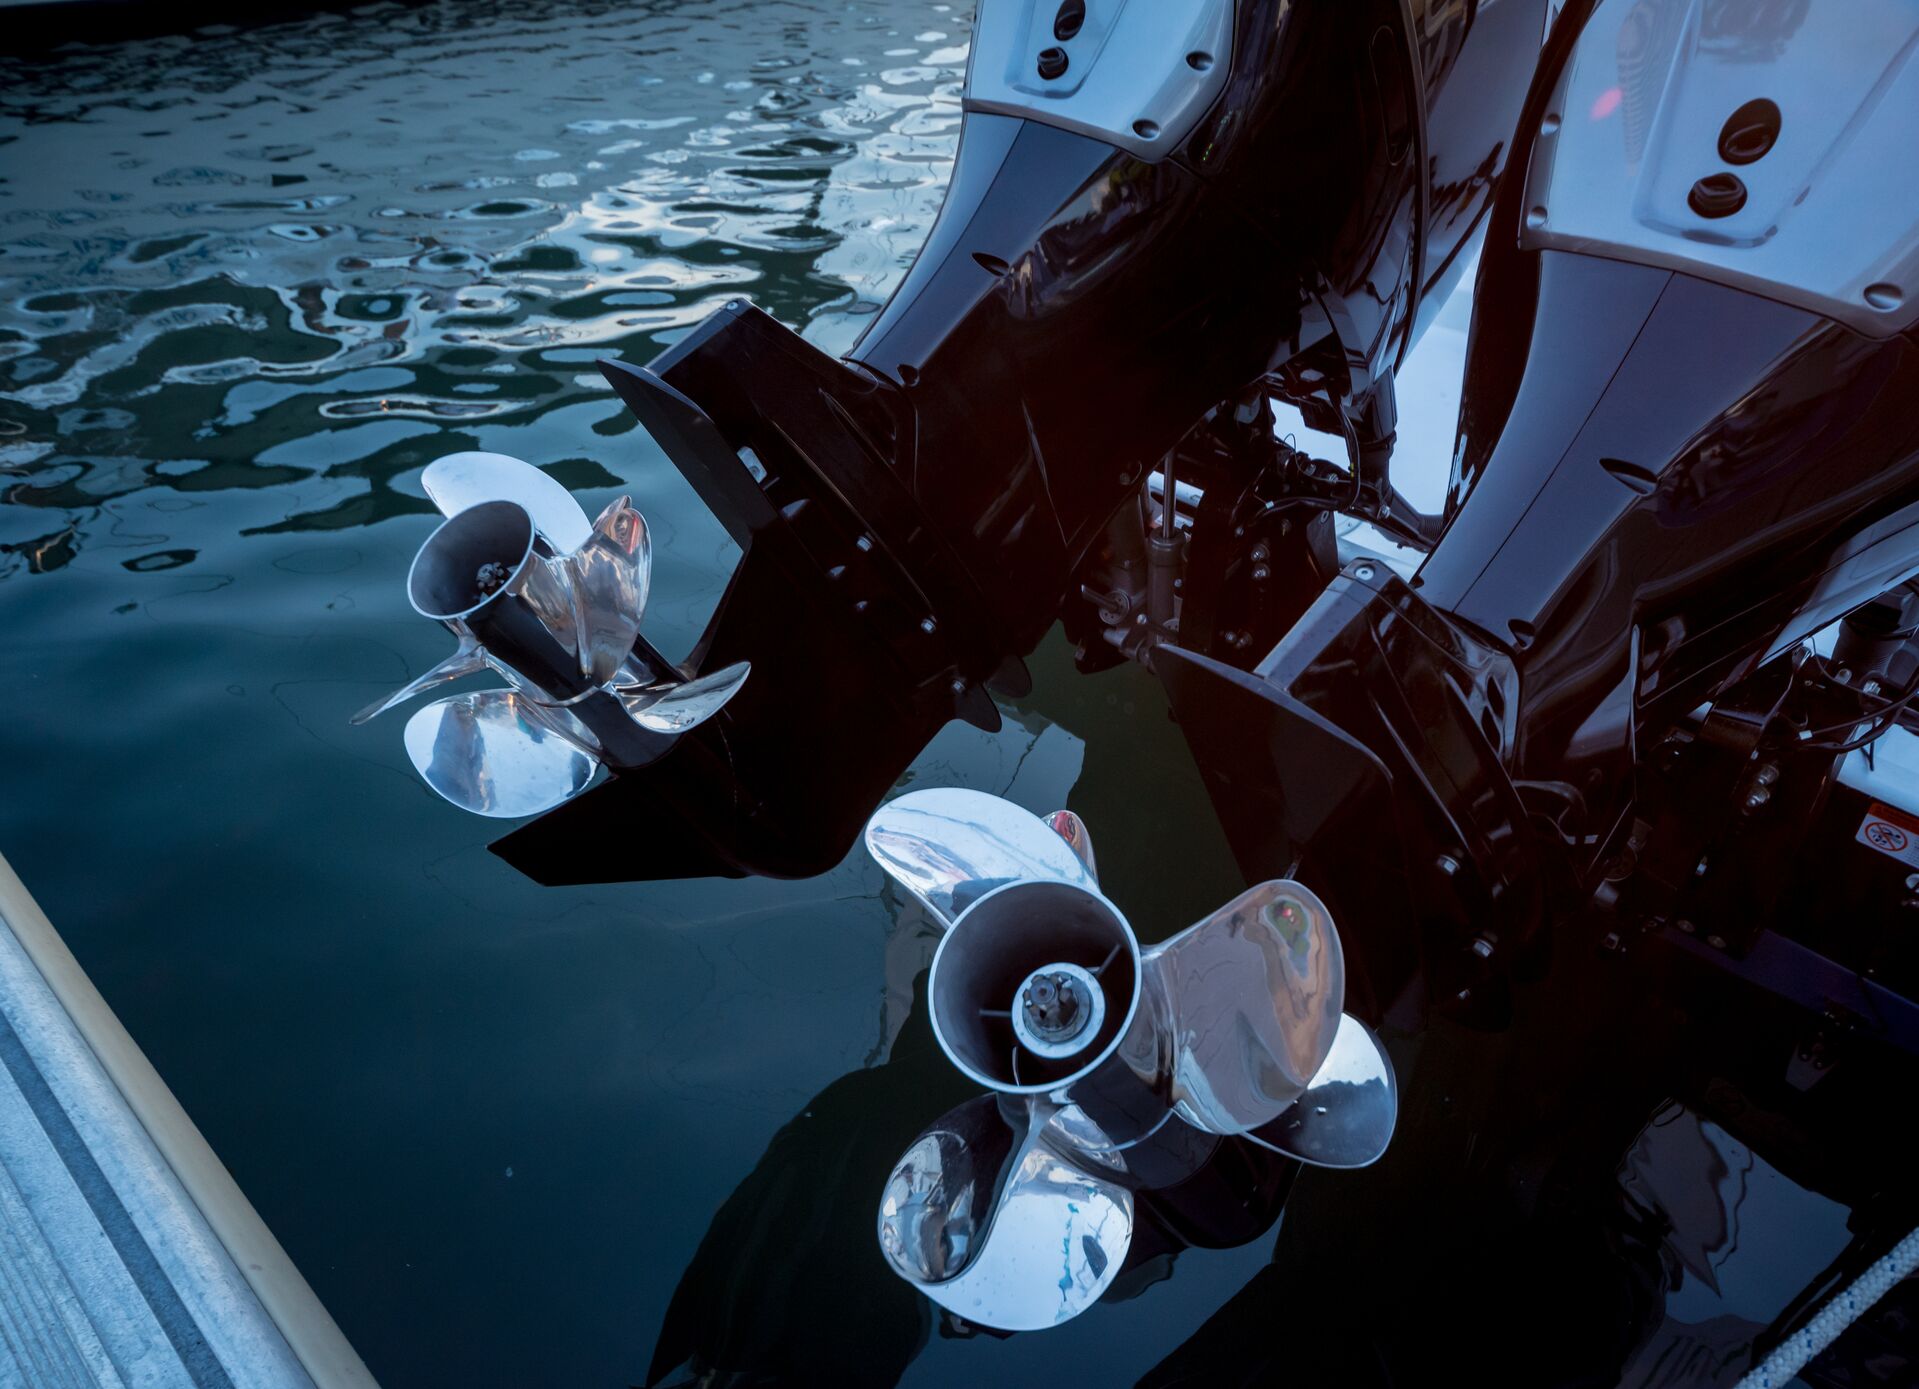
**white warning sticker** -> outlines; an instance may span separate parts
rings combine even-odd
[[[1919,867],[1919,819],[1905,812],[1875,801],[1871,805],[1856,834],[1857,841],[1911,866]]]

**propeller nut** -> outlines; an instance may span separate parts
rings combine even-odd
[[[1029,981],[1022,994],[1022,1003],[1028,1025],[1036,1034],[1053,1041],[1063,1040],[1077,1033],[1083,1026],[1087,1011],[1070,975],[1061,973],[1040,976]]]
[[[511,576],[511,567],[499,561],[490,561],[480,565],[475,576],[475,582],[478,595],[482,598],[489,597],[506,584]]]
[[[1092,971],[1072,963],[1053,963],[1031,972],[1021,984],[1012,1014],[1016,1038],[1028,1052],[1050,1059],[1065,1059],[1081,1051],[1095,1038],[1106,1010],[1102,988]]]

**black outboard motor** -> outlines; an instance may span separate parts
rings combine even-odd
[[[1543,920],[1606,889],[1636,927],[1675,931],[1734,961],[1773,914],[1773,893],[1806,828],[1785,834],[1780,805],[1816,809],[1853,734],[1883,732],[1911,699],[1880,689],[1906,631],[1904,593],[1886,602],[1869,685],[1799,648],[1805,639],[1919,572],[1919,184],[1885,177],[1919,118],[1919,14],[1893,3],[1747,5],[1601,0],[1567,6],[1530,95],[1483,254],[1445,532],[1409,583],[1376,563],[1354,562],[1250,675],[1190,652],[1165,652],[1157,663],[1248,875],[1293,869],[1327,898],[1383,1006],[1435,945],[1460,960],[1445,992],[1476,1006],[1488,1000],[1492,963],[1516,953]],[[1853,987],[1830,962],[1781,954],[1804,981],[1815,1009]],[[1652,796],[1677,768],[1690,788],[1683,797]]]
[[[1384,469],[1394,430],[1392,371],[1418,333],[1421,304],[1441,299],[1486,208],[1546,21],[1546,0],[1425,8],[1396,0],[1297,5],[1268,0],[980,0],[965,101],[966,117],[947,201],[910,275],[842,362],[740,300],[731,304],[645,368],[603,362],[608,378],[744,549],[742,564],[683,675],[749,662],[754,674],[726,710],[641,774],[620,776],[499,843],[498,852],[543,882],[729,873],[810,874],[835,863],[912,756],[949,717],[998,726],[989,690],[1022,691],[1022,658],[1083,589],[1082,566],[1143,545],[1136,503],[1150,474],[1171,495],[1169,456],[1201,421],[1280,391],[1351,442],[1350,471],[1320,477],[1319,517],[1335,502],[1416,535],[1432,528],[1396,501]],[[1322,583],[1330,535],[1323,523],[1295,541],[1307,577]],[[1126,615],[1144,631],[1172,632],[1171,579],[1162,573],[1157,611]],[[1159,551],[1177,546],[1168,515]]]

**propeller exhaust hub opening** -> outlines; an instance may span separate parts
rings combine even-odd
[[[928,984],[931,1024],[942,1050],[966,1075],[1002,1094],[1043,1094],[1061,1090],[1097,1070],[1112,1057],[1140,1007],[1141,959],[1136,936],[1115,907],[1096,891],[1072,882],[1021,879],[989,890],[958,916],[937,950]]]
[[[446,520],[422,545],[408,578],[409,597],[415,609],[428,618],[441,622],[468,619],[505,592],[510,591],[535,557],[536,529],[528,512],[512,500],[499,500],[477,504]]]
[[[1020,988],[1016,1006],[1011,1012],[1014,1029],[1021,1045],[1038,1056],[1054,1060],[1075,1054],[1098,1032],[1105,1013],[1104,995],[1095,976],[1087,968],[1067,962],[1054,962],[1030,973]]]

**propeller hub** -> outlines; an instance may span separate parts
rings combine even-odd
[[[1022,982],[1012,1013],[1015,1032],[1021,1044],[1037,1055],[1054,1060],[1075,1054],[1097,1033],[1104,1011],[1104,996],[1094,975],[1077,964],[1053,963],[1034,971]]]

